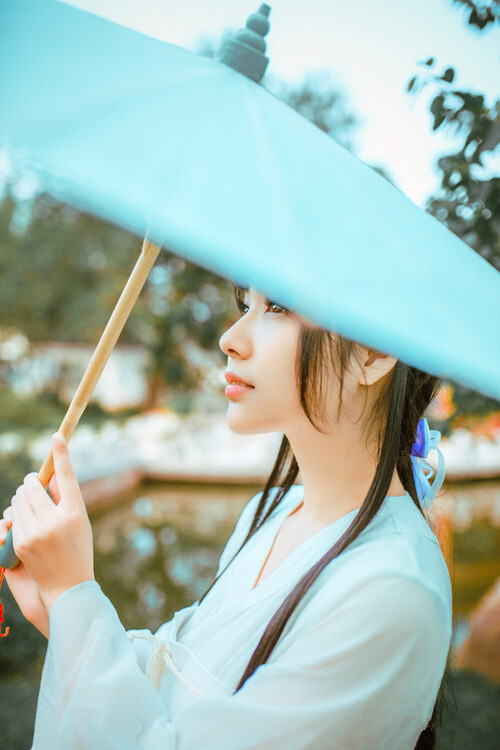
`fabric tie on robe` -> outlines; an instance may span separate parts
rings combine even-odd
[[[195,697],[202,695],[202,692],[185,678],[183,676],[175,664],[172,653],[164,639],[156,637],[149,632],[133,631],[128,631],[127,633],[130,643],[135,638],[145,639],[153,644],[150,653],[146,667],[145,675],[150,681],[155,689],[158,690],[159,680],[165,665],[170,670],[189,693]]]

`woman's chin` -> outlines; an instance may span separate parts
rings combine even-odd
[[[255,417],[255,415],[247,414],[238,414],[234,412],[236,411],[229,406],[227,414],[227,424],[230,430],[236,433],[243,434],[258,434],[273,431],[263,422],[259,422]]]
[[[229,429],[233,432],[239,434],[253,434],[260,433],[264,431],[260,429],[254,425],[248,425],[240,423],[236,421],[234,422],[228,419],[227,422]]]

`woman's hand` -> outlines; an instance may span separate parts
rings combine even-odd
[[[39,594],[48,614],[55,600],[66,590],[83,581],[94,579],[92,530],[84,502],[74,473],[66,443],[59,432],[51,438],[55,472],[49,487],[54,498],[54,503],[40,482],[36,473],[28,473],[12,501],[12,530],[14,551],[38,589]],[[5,573],[10,588],[10,581],[18,567]],[[23,581],[28,585],[27,577],[17,579],[19,592]]]
[[[42,600],[37,586],[29,574],[22,561],[14,568],[5,570],[5,579],[24,617],[30,622],[48,639],[49,635],[49,616],[46,607]],[[0,549],[3,544],[12,525],[12,508],[8,507],[4,512],[4,519],[0,521]]]
[[[24,617],[31,623],[48,639],[49,637],[49,616],[45,605],[41,597],[37,586],[21,561],[14,569],[5,569],[5,579]],[[4,543],[7,533],[5,521],[0,521],[0,547]]]

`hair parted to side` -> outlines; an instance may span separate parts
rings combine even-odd
[[[363,429],[368,444],[377,444],[378,465],[371,485],[360,509],[349,527],[333,546],[300,579],[270,620],[235,690],[239,691],[249,677],[269,658],[294,610],[326,566],[346,549],[368,525],[380,508],[387,494],[395,469],[401,482],[424,517],[418,498],[412,471],[411,452],[420,419],[440,389],[441,379],[398,360],[387,377],[369,414],[364,418]],[[358,343],[328,330],[301,324],[295,362],[296,381],[301,405],[309,421],[321,432],[327,433],[319,424],[323,419],[323,383],[333,370],[340,386],[337,414],[341,413],[344,377],[353,357],[359,360],[362,350]],[[267,481],[246,538],[226,567],[198,600],[201,602],[247,542],[265,522],[292,486],[300,469],[288,439],[283,437],[275,463]],[[435,730],[444,699],[443,692],[443,679],[429,724],[421,734],[414,750],[427,750],[435,747]],[[233,284],[237,306],[241,309],[246,289]],[[269,494],[275,486],[279,489],[264,516],[263,513]],[[449,679],[448,664],[444,675]],[[365,395],[369,389],[365,383]]]

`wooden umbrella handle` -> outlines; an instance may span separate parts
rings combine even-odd
[[[155,245],[145,237],[140,255],[106,326],[59,429],[68,443],[86,407],[123,328],[141,291],[161,248]],[[0,566],[7,568],[15,567],[19,561],[13,549],[11,537],[12,530],[9,534],[0,552]],[[54,471],[54,464],[51,448],[38,474],[41,483],[46,490]]]

